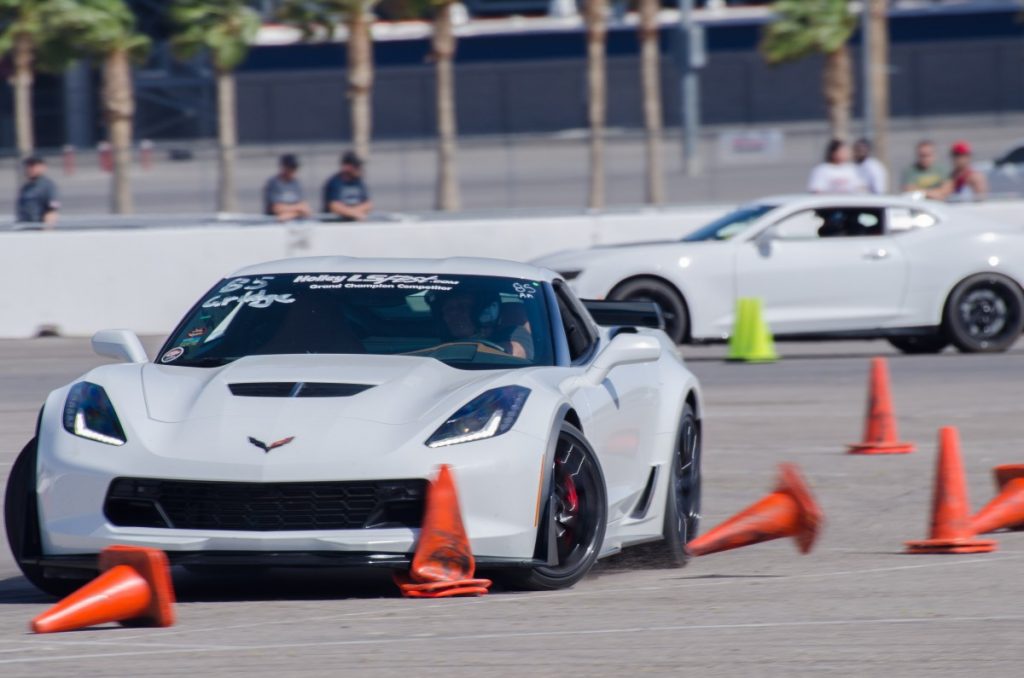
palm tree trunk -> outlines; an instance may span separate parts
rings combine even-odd
[[[371,94],[374,76],[372,37],[367,16],[361,4],[348,14],[347,70],[352,139],[356,153],[364,160],[369,159],[372,125],[371,102]]]
[[[888,161],[887,147],[888,143],[889,102],[889,43],[887,7],[887,0],[870,0],[868,7],[871,36],[870,45],[871,52],[870,57],[871,68],[869,76],[872,81],[871,91],[873,96],[872,109],[874,118],[871,122],[874,133],[874,155],[885,165]]]
[[[218,108],[218,155],[219,165],[218,210],[222,212],[238,212],[235,176],[236,161],[237,129],[236,89],[234,74],[230,71],[223,70],[216,73]]]
[[[661,155],[661,139],[663,127],[661,90],[660,85],[660,60],[657,16],[660,5],[659,0],[640,0],[639,6],[640,22],[640,42],[644,116],[646,133],[646,203],[658,205],[664,202],[664,188]]]
[[[588,118],[590,130],[590,182],[588,200],[588,206],[592,209],[601,209],[605,204],[604,131],[606,112],[606,64],[607,0],[586,0],[585,15],[587,39],[587,50]]]
[[[34,149],[34,136],[32,102],[34,46],[30,36],[23,33],[17,36],[14,41],[13,58],[14,72],[12,78],[12,82],[14,93],[14,112],[16,135],[16,144],[19,157],[23,159],[31,155]]]
[[[437,92],[436,96],[438,135],[438,175],[436,191],[436,209],[444,211],[457,211],[460,207],[456,161],[456,117],[455,113],[453,60],[455,48],[455,39],[451,17],[451,5],[447,3],[437,6],[434,20],[433,43],[433,56],[435,63]]]
[[[825,65],[823,71],[823,89],[826,105],[831,137],[837,139],[848,140],[850,131],[851,106],[853,93],[852,66],[848,46],[845,44],[838,49],[825,55]]]
[[[113,154],[113,165],[111,203],[112,212],[120,214],[131,213],[133,209],[130,181],[134,104],[131,67],[128,52],[124,50],[115,50],[106,56],[103,66],[103,77],[102,96],[108,135]]]

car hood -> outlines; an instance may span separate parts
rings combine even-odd
[[[499,378],[504,371],[471,371],[455,369],[435,359],[409,356],[319,355],[248,356],[218,368],[175,367],[151,363],[141,367],[141,379],[147,414],[153,420],[170,423],[206,418],[267,417],[282,419],[318,414],[334,419],[356,419],[388,424],[406,424],[424,417],[440,417],[451,413],[438,410],[457,407],[476,390]],[[336,385],[352,385],[364,388],[346,390],[359,392],[313,397],[309,393],[338,391]],[[298,383],[313,384],[297,392],[288,386]],[[236,395],[254,389],[259,395]]]

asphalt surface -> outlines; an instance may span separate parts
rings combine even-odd
[[[779,541],[696,559],[683,570],[656,569],[627,556],[610,558],[572,590],[548,593],[498,593],[478,599],[415,601],[398,598],[385,580],[292,572],[208,579],[177,573],[178,625],[168,629],[129,629],[112,626],[53,636],[29,636],[26,623],[51,602],[20,577],[6,549],[0,551],[0,676],[80,675],[107,676],[245,674],[252,675],[474,675],[929,676],[1015,676],[1024,657],[1021,571],[1024,564],[1024,532],[1000,534],[998,553],[956,556],[902,555],[902,541],[926,536],[937,430],[942,424],[959,426],[973,507],[992,497],[991,466],[1024,461],[1021,383],[1024,372],[1024,343],[1009,355],[898,357],[882,342],[780,345],[781,362],[765,365],[725,364],[722,347],[683,349],[705,388],[705,529],[771,490],[778,461],[794,461],[803,469],[826,514],[827,524],[813,553],[800,557],[791,541]],[[83,339],[0,340],[0,477],[5,477],[18,450],[32,433],[36,411],[47,390],[70,380],[98,362]],[[888,354],[901,437],[919,443],[917,453],[893,457],[848,457],[843,448],[861,432],[868,358]]]

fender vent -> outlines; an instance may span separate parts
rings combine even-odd
[[[229,389],[233,395],[241,397],[284,398],[323,397],[346,397],[355,395],[373,387],[373,385],[341,383],[315,382],[251,382],[228,384]]]
[[[630,518],[635,519],[640,519],[646,516],[650,507],[656,485],[659,466],[653,466],[651,470],[646,484],[634,510],[630,513]]]

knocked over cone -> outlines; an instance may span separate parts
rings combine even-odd
[[[801,552],[805,554],[810,552],[823,522],[823,514],[796,466],[792,464],[781,464],[779,482],[773,492],[748,508],[689,543],[687,547],[691,554],[699,556],[790,536],[794,537]]]
[[[912,443],[899,442],[897,428],[890,390],[889,374],[886,359],[875,356],[872,360],[869,381],[868,403],[863,438],[862,442],[847,446],[850,454],[901,454],[913,452],[917,447]]]
[[[163,551],[147,548],[115,545],[105,549],[99,556],[99,568],[102,574],[65,598],[31,622],[31,630],[36,633],[63,632],[113,622],[134,626],[171,626],[174,622],[174,595],[167,558]]]
[[[993,472],[998,490],[1001,496],[1013,480],[1024,478],[1024,464],[1008,464],[994,467]],[[1012,531],[1020,531],[1024,530],[1024,519],[1022,519],[1014,524],[1008,524],[1002,527]]]
[[[992,540],[977,539],[970,523],[966,480],[962,464],[958,432],[955,427],[943,427],[939,433],[939,450],[933,498],[930,539],[906,542],[907,552],[917,554],[940,553],[978,553],[995,551],[997,543]]]
[[[1002,529],[1019,530],[1024,529],[1024,466],[1014,465],[1010,467],[999,467],[995,468],[997,483],[1002,491],[976,514],[970,521],[970,529],[977,535]]]
[[[419,598],[434,598],[467,595],[482,595],[487,593],[492,581],[485,579],[474,579],[475,563],[461,518],[457,494],[449,466],[442,464],[437,478],[430,486],[427,493],[425,511],[419,539],[409,574],[396,574],[394,578],[404,596]]]

